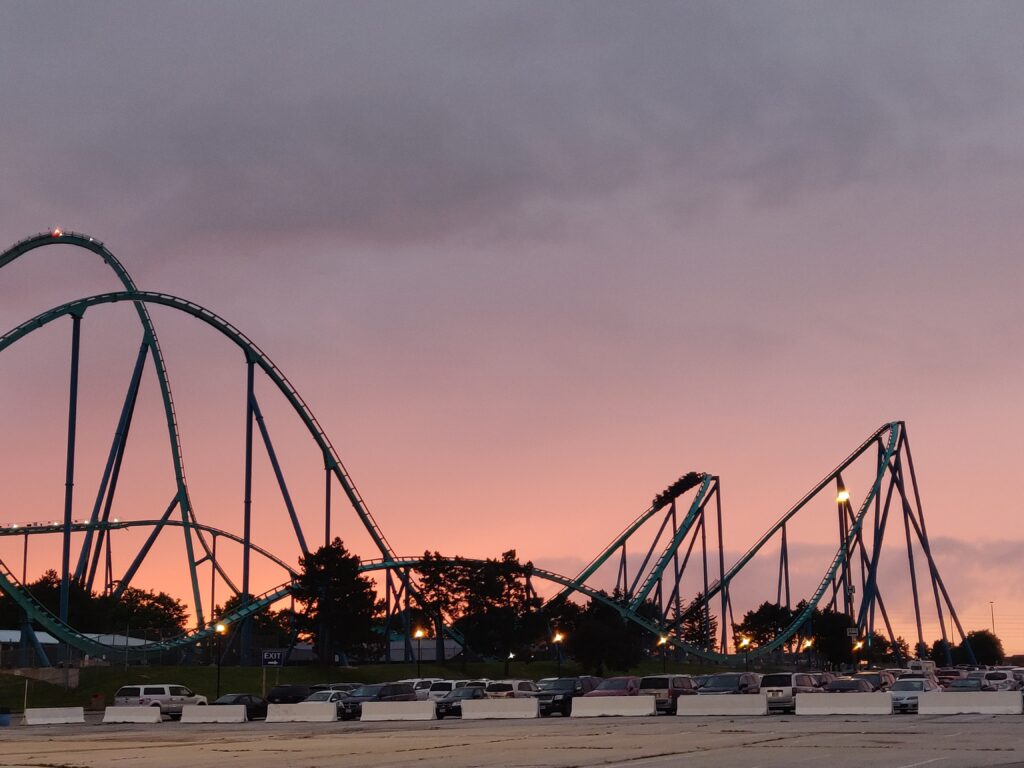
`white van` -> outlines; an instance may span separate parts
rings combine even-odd
[[[162,715],[167,715],[174,719],[180,718],[183,706],[187,704],[208,705],[207,697],[194,693],[185,686],[170,684],[142,684],[144,685],[123,686],[115,693],[114,706],[150,706],[159,707]]]

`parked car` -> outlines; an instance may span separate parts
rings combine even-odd
[[[121,687],[115,694],[114,706],[150,706],[159,707],[162,715],[167,715],[174,719],[180,718],[183,706],[187,704],[206,705],[208,702],[206,697],[194,693],[185,686],[170,684],[147,684],[143,685]]]
[[[760,677],[754,673],[745,672],[743,673],[723,673],[710,676],[704,685],[698,691],[698,695],[745,694],[756,694],[760,692]]]
[[[978,678],[964,678],[953,680],[948,687],[947,690],[951,692],[973,692],[990,691],[994,689],[982,679]]]
[[[471,686],[465,686],[454,690],[436,702],[435,710],[437,719],[443,719],[447,717],[462,717],[462,702],[466,700],[485,700],[489,698],[486,692],[483,688]]]
[[[587,697],[637,696],[639,692],[639,679],[634,676],[619,676],[605,679],[593,690],[583,695]]]
[[[1018,689],[1017,683],[1012,673],[1003,671],[993,670],[978,670],[968,674],[968,679],[982,679],[993,691],[1012,691]]]
[[[916,713],[918,709],[918,696],[922,693],[928,693],[942,690],[942,688],[927,678],[918,678],[916,679],[902,679],[895,682],[890,690],[894,713]]]
[[[765,691],[769,710],[786,711],[795,710],[796,700],[796,695],[800,694],[821,692],[821,688],[814,677],[808,673],[774,673],[764,675],[760,682],[761,690]]]
[[[676,709],[676,701],[680,696],[697,695],[697,690],[692,679],[687,676],[666,674],[643,677],[639,683],[639,695],[651,695],[655,697],[656,712],[674,713]]]
[[[411,684],[405,683],[384,683],[382,684],[364,685],[351,692],[342,702],[341,719],[353,719],[361,716],[362,704],[366,702],[413,701],[418,700]]]
[[[268,702],[261,697],[254,694],[230,693],[222,696],[215,700],[211,705],[241,705],[245,706],[248,720],[262,719],[267,716]]]
[[[309,691],[314,692],[327,690],[349,692],[363,685],[363,683],[353,682],[341,682],[337,683],[323,683],[312,685]]]
[[[896,681],[892,674],[884,670],[871,670],[854,673],[852,677],[863,679],[868,681],[873,691],[888,692],[892,686]]]
[[[534,697],[540,692],[537,684],[529,680],[517,680],[504,680],[492,682],[487,685],[485,689],[488,697],[493,698],[527,698]]]
[[[312,692],[309,686],[296,684],[274,686],[267,696],[267,702],[275,704],[283,704],[298,703],[304,701]]]
[[[552,678],[541,680],[538,685],[539,689],[538,698],[540,716],[545,717],[557,712],[567,717],[571,714],[573,697],[583,696],[592,691],[600,684],[601,678],[584,676],[582,677]]]
[[[348,698],[349,693],[345,691],[323,690],[311,693],[304,701],[307,702],[332,703],[336,704],[339,720],[343,713],[343,706],[342,702]]]
[[[846,677],[842,677],[836,679],[829,683],[824,692],[833,693],[844,693],[861,692],[868,693],[872,692],[872,687],[869,681],[862,678]]]
[[[401,683],[406,683],[411,684],[416,695],[418,700],[426,700],[433,683],[442,679],[440,678],[413,678],[411,679],[403,679],[396,682]]]

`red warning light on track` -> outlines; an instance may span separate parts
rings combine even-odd
[[[54,227],[50,234],[57,239],[63,235],[63,230],[59,227]]]

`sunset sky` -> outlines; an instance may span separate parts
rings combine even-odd
[[[0,28],[0,248],[57,225],[104,240],[143,288],[194,299],[245,331],[283,370],[318,416],[396,552],[495,556],[508,549],[553,571],[572,575],[675,478],[694,469],[722,477],[727,561],[738,556],[800,496],[884,421],[906,420],[937,561],[967,629],[995,628],[1010,652],[1024,652],[1024,538],[1017,508],[1023,429],[1024,148],[1023,6],[1012,3],[425,2],[7,3]],[[154,308],[179,413],[188,481],[200,520],[241,531],[245,365],[240,351],[197,322]],[[38,331],[0,356],[0,525],[62,516],[70,321]],[[130,305],[90,309],[85,318],[75,516],[87,518],[141,335]],[[63,301],[120,288],[114,275],[92,253],[51,246],[0,270],[0,333]],[[175,490],[155,378],[147,372],[115,513],[126,519],[159,517]],[[319,532],[324,476],[319,454],[281,398],[262,380],[257,391],[305,526]],[[297,553],[265,454],[257,452],[254,539],[290,560]],[[835,552],[834,509],[790,534],[806,596]],[[188,597],[179,534],[167,533],[138,583]],[[899,631],[910,639],[912,615],[897,527],[885,556]],[[334,532],[365,557],[376,556],[336,492]],[[58,565],[57,548],[34,542],[29,572]],[[20,574],[21,542],[0,542],[0,557]],[[114,541],[121,570],[133,553],[129,536]],[[738,611],[767,596],[734,593]],[[277,577],[261,569],[259,592]]]

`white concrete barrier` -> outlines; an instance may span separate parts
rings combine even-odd
[[[946,692],[927,692],[918,696],[918,714],[924,715],[977,714],[998,714],[1019,715],[1024,713],[1024,700],[1020,691],[970,692]]]
[[[892,715],[892,700],[888,692],[862,692],[840,693],[823,692],[802,694],[795,696],[795,711],[797,715]]]
[[[436,720],[435,702],[431,700],[423,701],[367,702],[362,703],[360,718],[361,722],[425,720]]]
[[[467,720],[500,719],[530,719],[539,717],[539,699],[532,697],[527,698],[473,699],[464,700],[461,705],[462,709],[462,719]]]
[[[763,716],[769,714],[766,693],[759,694],[715,695],[710,694],[681,696],[677,699],[677,709],[676,714],[681,716],[722,715],[749,716]]]
[[[301,702],[293,704],[269,704],[265,722],[269,723],[280,722],[329,722],[338,720],[337,704],[330,702]]]
[[[656,715],[656,700],[654,696],[645,695],[641,696],[579,697],[573,699],[571,718],[586,717],[615,716],[651,716]]]
[[[156,706],[107,706],[104,712],[103,723],[162,723],[162,713],[160,707]]]
[[[40,725],[84,723],[84,707],[69,707],[67,708],[27,708],[24,713],[24,724],[29,725]]]
[[[247,722],[247,711],[245,705],[183,705],[181,723],[240,723]]]

